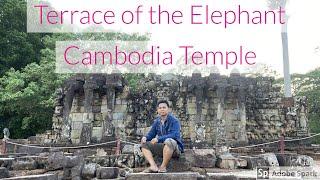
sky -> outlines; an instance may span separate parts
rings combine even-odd
[[[117,25],[116,29],[125,32],[151,33],[151,43],[160,45],[164,49],[171,49],[182,54],[177,47],[181,45],[193,45],[201,51],[210,50],[238,49],[240,45],[255,51],[257,55],[256,62],[260,64],[266,64],[270,66],[282,75],[282,54],[281,31],[280,26],[249,26],[235,25],[226,30],[220,27],[209,25],[198,26],[185,24],[184,26],[160,25],[153,26],[147,25],[131,27]],[[289,0],[286,9],[289,16],[287,34],[288,32],[289,50],[290,73],[305,73],[314,69],[320,66],[320,12],[318,9],[320,6],[320,0]],[[186,7],[188,3],[201,4],[210,4],[210,8],[232,9],[239,4],[243,7],[262,10],[268,8],[266,0],[215,0],[207,1],[175,0],[167,1],[168,5],[162,1],[155,0],[151,2],[155,4],[160,2],[169,9]],[[123,8],[133,6],[138,3],[131,0],[132,4],[124,3],[121,1],[104,1],[100,0],[98,4],[88,3],[88,1],[78,0],[76,5],[68,1],[55,0],[50,3],[56,8],[77,7],[119,7]],[[227,69],[219,67],[221,74],[228,74],[233,69]],[[237,66],[240,72],[251,66]]]

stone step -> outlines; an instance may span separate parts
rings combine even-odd
[[[43,175],[37,175],[23,176],[8,178],[3,179],[5,180],[58,180],[58,175],[56,174],[41,174]]]
[[[194,180],[203,179],[205,178],[198,173],[192,172],[186,172],[184,173],[132,173],[127,175],[125,179],[128,180]]]
[[[0,158],[0,167],[5,167],[9,169],[10,169],[12,165],[14,160],[16,159],[13,158]]]
[[[291,153],[286,153],[284,154],[276,154],[276,156],[278,160],[280,166],[297,166],[308,167],[313,165],[314,164],[314,160],[309,156],[297,154]]]
[[[9,173],[8,169],[4,167],[0,167],[0,179],[4,178],[8,178],[9,177]]]
[[[207,173],[207,179],[210,180],[256,180],[257,178],[256,171],[252,172],[248,172],[230,173]]]
[[[186,154],[184,153],[182,154],[181,154],[179,158],[172,158],[169,163],[167,167],[167,171],[170,172],[185,172],[190,171],[191,167],[191,162],[192,164],[190,157],[186,156]],[[162,162],[162,158],[160,157],[155,157],[155,162],[160,165]]]

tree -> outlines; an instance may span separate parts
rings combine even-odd
[[[0,0],[0,76],[2,76],[5,72],[11,68],[17,69],[17,70],[21,69],[30,63],[35,62],[39,62],[40,58],[40,51],[44,46],[41,40],[44,34],[27,33],[27,8],[25,0]]]
[[[309,123],[310,131],[313,133],[320,133],[320,68],[319,68],[303,75],[299,74],[294,74],[292,78],[293,80],[294,94],[298,96],[306,96],[308,99],[309,115],[308,120],[309,118]],[[320,137],[316,137],[313,142],[318,143],[320,143]]]
[[[40,59],[40,63],[31,63],[20,70],[16,70],[12,68],[0,79],[0,116],[2,120],[0,123],[0,128],[8,127],[10,129],[12,138],[25,138],[29,136],[44,132],[46,130],[51,128],[52,121],[51,121],[54,109],[55,90],[60,87],[63,83],[70,75],[55,73],[55,41],[98,40],[146,40],[148,37],[135,34],[130,35],[119,33],[93,33],[73,34],[56,34],[42,38],[45,48],[41,50]],[[126,75],[132,78],[135,82],[138,76],[132,75]]]
[[[269,65],[262,63],[257,63],[251,67],[245,68],[242,73],[242,75],[244,75],[248,77],[271,77],[278,78],[280,76],[279,73],[275,70]]]
[[[309,125],[311,133],[320,133],[320,68],[318,68],[305,74],[293,74],[292,77],[292,87],[293,95],[296,96],[306,96],[308,99],[308,108],[309,112],[308,115]],[[320,143],[320,137],[317,137],[313,139],[314,144],[315,143]],[[278,84],[283,84],[283,78],[276,80],[277,85]]]

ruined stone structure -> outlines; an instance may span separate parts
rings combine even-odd
[[[186,77],[167,74],[162,76],[151,75],[139,81],[136,89],[130,89],[125,78],[119,74],[82,76],[77,76],[70,79],[65,83],[64,87],[58,90],[57,104],[53,118],[53,132],[50,138],[54,143],[71,142],[75,144],[83,144],[108,141],[117,137],[122,139],[139,140],[147,131],[156,116],[156,104],[159,99],[166,99],[170,102],[173,114],[179,118],[181,122],[183,139],[187,147],[198,147],[203,148],[215,145],[237,145],[263,141],[278,140],[282,131],[288,137],[306,136],[308,132],[306,98],[295,98],[294,107],[288,108],[283,106],[279,87],[274,87],[272,78],[266,77],[260,77],[254,78],[244,77],[237,73],[233,73],[229,77],[213,73],[204,78],[199,74],[194,74],[190,77]]]

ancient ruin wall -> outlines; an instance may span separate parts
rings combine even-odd
[[[64,87],[58,90],[56,109],[53,118],[53,132],[50,140],[58,143],[65,142],[71,142],[75,144],[82,144],[107,141],[118,137],[122,139],[138,140],[145,135],[156,116],[156,104],[159,99],[166,99],[170,102],[173,114],[179,118],[182,127],[181,131],[186,147],[208,147],[214,145],[230,145],[245,144],[256,141],[266,141],[278,139],[283,128],[286,136],[294,137],[307,135],[308,131],[307,125],[307,110],[305,98],[295,98],[295,107],[289,109],[283,106],[279,87],[274,87],[272,78],[265,77],[253,78],[244,77],[239,74],[231,74],[230,77],[217,74],[211,74],[205,78],[198,74],[194,74],[190,77],[175,76],[170,74],[161,76],[151,75],[140,80],[135,90],[129,88],[125,78],[118,74],[110,75],[77,76],[70,79],[65,83]]]

